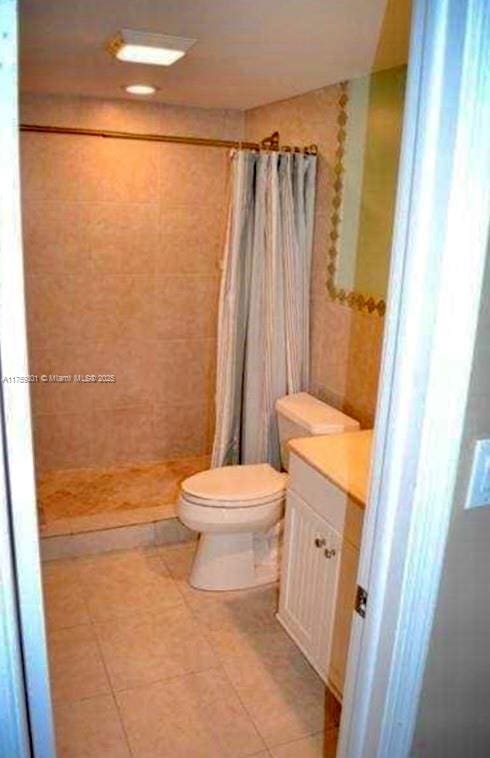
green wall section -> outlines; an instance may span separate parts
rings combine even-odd
[[[359,218],[354,285],[355,290],[364,294],[384,298],[387,290],[394,215],[405,91],[406,66],[374,73],[370,76],[361,200]]]
[[[348,109],[347,132],[341,226],[337,280],[337,285],[347,290],[353,290],[377,299],[386,297],[389,269],[398,171],[405,91],[406,65],[400,67],[377,72],[368,77],[351,81]]]

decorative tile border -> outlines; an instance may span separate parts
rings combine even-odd
[[[327,277],[326,288],[331,299],[349,307],[370,313],[376,312],[380,317],[384,316],[386,309],[386,302],[382,299],[376,300],[371,296],[366,296],[354,290],[350,291],[337,287],[336,282],[338,251],[338,243],[341,218],[344,166],[343,161],[345,152],[346,128],[347,121],[348,83],[343,81],[339,86],[340,92],[338,103],[339,112],[337,118],[337,147],[335,155],[336,159],[334,170],[334,194],[332,202],[333,212],[331,218],[330,242],[328,250]]]

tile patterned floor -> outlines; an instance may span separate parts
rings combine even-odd
[[[51,673],[59,758],[245,758],[335,758],[337,728],[332,715],[325,716],[324,686],[274,618],[278,592],[274,586],[243,592],[205,593],[192,589],[186,581],[195,545],[183,544],[169,547],[129,550],[92,557],[53,561],[43,565]]]
[[[42,533],[74,533],[135,523],[143,523],[173,517],[181,480],[208,467],[210,459],[206,456],[179,459],[127,464],[101,469],[92,468],[51,471],[40,477],[37,487],[41,527]]]

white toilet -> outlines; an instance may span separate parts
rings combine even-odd
[[[200,534],[189,582],[193,587],[206,590],[227,590],[248,588],[276,581],[279,570],[279,542],[280,524],[284,511],[287,474],[280,473],[268,464],[228,466],[207,470],[183,480],[177,514],[184,525]],[[280,436],[282,465],[288,469],[287,441],[294,438],[359,430],[359,423],[337,410],[306,393],[302,392],[281,398],[276,403]]]

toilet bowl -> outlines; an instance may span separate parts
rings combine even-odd
[[[183,481],[178,508],[179,519],[189,528],[201,534],[189,581],[196,588],[212,590],[242,589],[276,581],[278,575],[278,560],[273,560],[274,552],[272,543],[277,542],[277,537],[271,530],[281,519],[283,515],[287,475],[278,472],[268,464],[221,467],[197,474]]]
[[[182,482],[177,512],[183,524],[200,535],[189,580],[190,584],[198,589],[219,591],[245,589],[276,581],[279,575],[281,522],[284,512],[288,474],[279,472],[267,463],[219,467],[193,475]],[[278,416],[283,468],[288,468],[287,441],[292,438],[359,430],[358,422],[306,393],[297,393],[277,400],[276,408]]]

